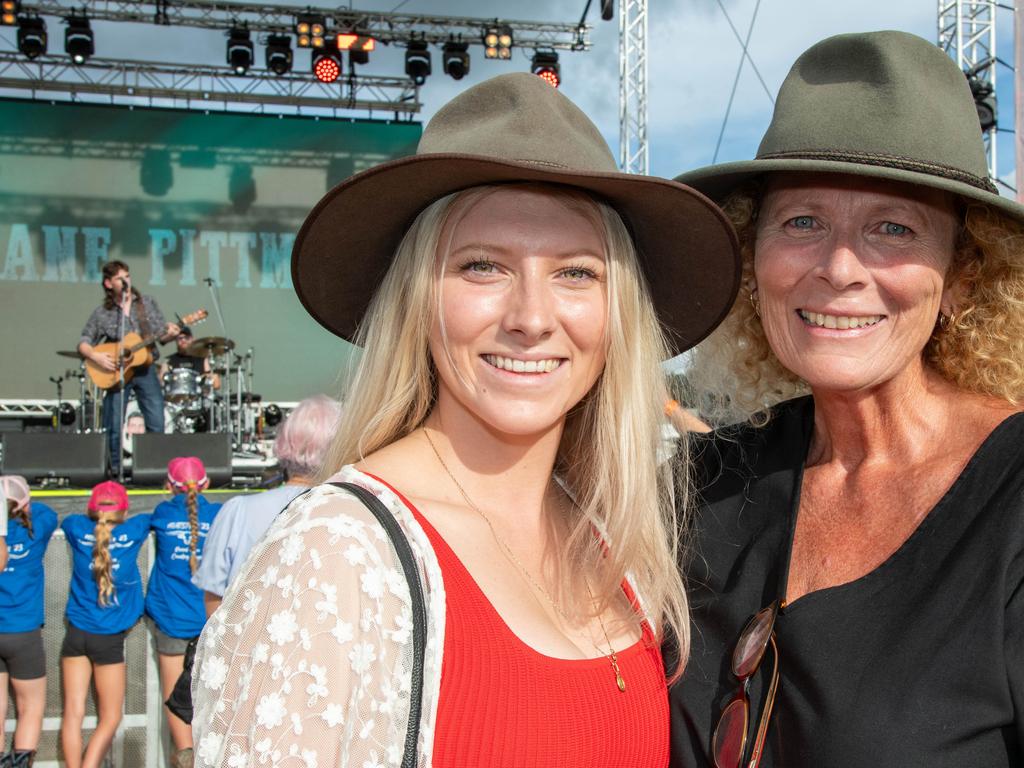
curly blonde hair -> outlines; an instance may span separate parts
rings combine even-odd
[[[1016,406],[1024,401],[1024,225],[987,205],[956,199],[956,211],[961,222],[946,283],[958,284],[957,305],[948,322],[938,322],[922,354],[928,365],[963,391],[998,398]],[[750,295],[754,287],[754,250],[759,210],[768,177],[762,177],[733,191],[722,205],[738,232],[743,269],[742,288],[728,316],[714,333],[693,351],[688,377],[696,396],[695,404],[703,419],[717,426],[747,421],[763,425],[769,419],[767,408],[810,391],[805,382],[782,365],[771,349]]]

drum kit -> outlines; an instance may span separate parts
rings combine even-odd
[[[252,391],[254,358],[254,350],[250,347],[242,355],[235,352],[235,342],[228,338],[211,336],[197,339],[184,351],[183,357],[193,358],[192,365],[177,367],[168,364],[163,373],[162,387],[165,404],[166,431],[175,434],[214,433],[231,433],[234,450],[260,452],[263,436],[262,397]],[[99,407],[103,393],[87,376],[85,362],[77,351],[60,350],[56,354],[80,361],[80,368],[49,379],[57,385],[58,405],[54,415],[57,423],[67,426],[77,423],[77,432],[90,432],[100,429]],[[62,400],[62,382],[75,378],[79,381],[79,405],[77,410]]]

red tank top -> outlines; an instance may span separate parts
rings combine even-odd
[[[608,657],[579,660],[555,659],[532,649],[512,632],[446,542],[414,506],[399,494],[424,530],[438,558],[446,595],[446,619],[441,683],[434,742],[433,766],[440,768],[666,768],[669,756],[669,717],[666,685],[660,651],[646,622],[641,640],[616,655],[627,689],[619,692]],[[627,584],[623,587],[633,600]]]

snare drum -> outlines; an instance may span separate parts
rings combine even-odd
[[[202,374],[188,368],[174,368],[169,370],[164,374],[163,381],[164,398],[166,402],[185,404],[190,404],[201,400]]]

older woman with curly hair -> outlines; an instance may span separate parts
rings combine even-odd
[[[1024,417],[1024,207],[1000,197],[987,175],[985,154],[970,89],[958,67],[940,49],[910,34],[879,32],[838,36],[819,43],[800,56],[781,89],[772,123],[755,160],[702,169],[679,177],[722,203],[738,228],[745,264],[745,287],[723,326],[693,354],[690,380],[715,431],[695,440],[702,508],[696,520],[697,546],[688,570],[694,624],[690,661],[673,694],[673,764],[691,766],[1020,766],[1024,760]]]

